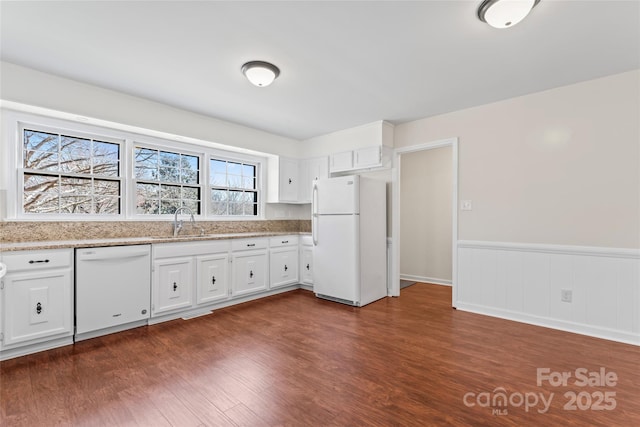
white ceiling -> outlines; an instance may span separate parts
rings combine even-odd
[[[640,68],[640,1],[568,1],[542,0],[524,21],[510,29],[496,30],[476,19],[476,9],[481,1],[448,1],[363,1],[271,2],[221,1],[91,2],[60,1],[0,3],[1,59],[6,61],[297,139],[304,139],[384,119],[395,124],[638,68]],[[266,60],[279,66],[282,74],[270,88],[255,88],[241,75],[241,65],[250,60]]]

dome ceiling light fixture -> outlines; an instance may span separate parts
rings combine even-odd
[[[540,0],[484,0],[478,8],[477,15],[480,20],[495,28],[499,29],[512,27],[524,19],[534,7],[538,4]]]
[[[254,85],[260,87],[264,87],[268,86],[279,76],[280,72],[278,67],[270,63],[263,61],[251,61],[244,64],[241,69],[246,78]]]

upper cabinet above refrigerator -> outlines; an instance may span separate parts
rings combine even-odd
[[[311,203],[311,190],[314,180],[327,178],[329,175],[328,156],[306,159],[294,159],[281,157],[277,157],[269,160],[268,165],[268,174],[267,178],[268,192],[267,202],[272,203],[285,203],[298,204]]]

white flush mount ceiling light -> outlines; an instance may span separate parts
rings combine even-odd
[[[265,87],[270,85],[279,75],[280,71],[278,67],[270,63],[262,61],[252,61],[245,63],[242,67],[242,72],[253,85],[260,87]]]
[[[480,20],[495,28],[508,28],[515,25],[524,19],[534,7],[538,4],[540,0],[484,0],[478,9],[477,15]]]

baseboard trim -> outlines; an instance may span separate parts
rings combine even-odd
[[[456,307],[459,310],[528,324],[594,337],[633,345],[640,346],[640,334],[636,334],[588,325],[525,314],[518,312],[462,302],[458,301]]]
[[[452,281],[450,280],[428,277],[412,275],[402,274],[400,276],[400,280],[412,281],[419,282],[434,284],[446,286],[452,286]]]
[[[60,338],[35,344],[8,349],[3,349],[0,353],[0,361],[4,361],[10,359],[34,353],[43,351],[74,344],[73,340],[73,336],[69,336]]]

